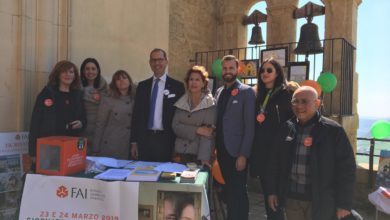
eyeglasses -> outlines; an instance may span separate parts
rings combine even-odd
[[[271,68],[265,68],[267,69],[261,68],[260,70],[260,74],[263,74],[265,71],[269,74],[273,72],[273,69]]]
[[[302,105],[306,105],[305,106],[309,104],[315,100],[301,99],[292,99],[291,102],[292,105],[295,106],[300,105],[298,104]]]
[[[150,59],[151,62],[156,63],[160,63],[165,61],[165,59],[161,58],[157,58],[159,59]]]

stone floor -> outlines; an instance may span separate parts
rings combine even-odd
[[[261,190],[260,185],[258,180],[249,178],[248,182],[248,186],[250,207],[249,220],[266,220],[265,215],[263,195],[261,194]],[[368,201],[367,197],[368,193],[372,192],[373,190],[368,189],[366,186],[357,184],[354,201],[354,209],[362,216],[364,220],[375,220],[375,209],[373,205]],[[378,212],[378,220],[390,220],[390,216],[380,212]]]

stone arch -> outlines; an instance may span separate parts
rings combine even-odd
[[[252,7],[256,4],[261,2],[265,2],[267,5],[267,1],[265,0],[248,0],[248,4],[246,4],[247,7],[245,9],[244,14],[248,15],[248,13]]]

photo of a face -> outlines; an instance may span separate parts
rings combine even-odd
[[[139,204],[138,209],[138,219],[141,220],[152,220],[153,218],[153,205],[145,205]]]
[[[187,192],[160,191],[158,193],[158,206],[160,211],[158,214],[157,219],[168,220],[191,220],[200,219],[201,193]]]

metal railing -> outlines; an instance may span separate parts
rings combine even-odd
[[[384,139],[366,138],[358,137],[357,140],[368,141],[369,141],[370,145],[369,146],[369,153],[361,153],[357,152],[356,155],[363,156],[368,156],[369,158],[369,187],[372,187],[374,184],[374,157],[380,157],[380,155],[376,154],[375,153],[375,143],[378,142],[389,142],[390,144],[390,139]]]
[[[326,71],[334,72],[337,68],[338,73],[337,76],[338,85],[339,89],[337,93],[338,97],[333,92],[327,95],[326,96],[326,103],[323,114],[327,116],[333,115],[341,116],[352,115],[353,97],[353,85],[354,59],[355,47],[343,38],[323,39],[321,42],[324,47],[324,53],[318,54],[312,54],[307,57],[304,55],[297,55],[292,52],[297,47],[297,42],[284,43],[269,45],[260,45],[252,47],[233,48],[227,49],[199,52],[195,52],[195,64],[204,66],[211,72],[213,63],[216,59],[220,59],[224,56],[230,54],[235,56],[240,60],[257,60],[261,59],[262,51],[278,48],[287,48],[287,52],[285,72],[287,72],[288,62],[302,62],[307,60],[310,62],[309,71],[310,69],[309,79],[316,80],[320,73]]]

